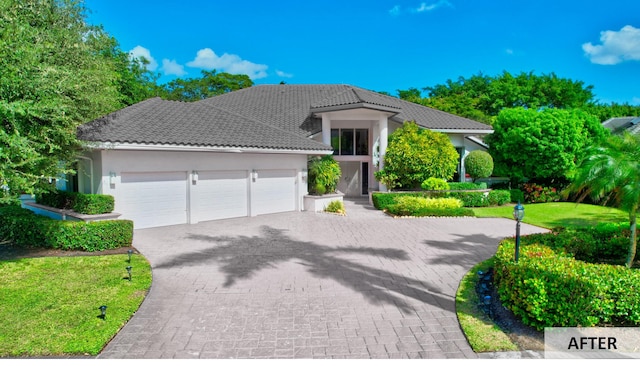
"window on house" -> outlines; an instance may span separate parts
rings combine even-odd
[[[331,129],[331,144],[334,151],[334,155],[369,155],[369,146],[368,129]]]

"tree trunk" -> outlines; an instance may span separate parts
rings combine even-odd
[[[626,263],[627,268],[631,268],[636,255],[637,238],[636,231],[637,223],[636,221],[637,207],[635,207],[629,212],[630,228],[630,244],[627,258]]]

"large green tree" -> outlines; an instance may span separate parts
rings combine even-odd
[[[493,77],[480,73],[467,78],[461,76],[456,81],[449,79],[443,84],[422,88],[428,95],[424,98],[416,94],[417,89],[411,88],[405,91],[399,91],[400,98],[458,115],[484,122],[490,122],[502,109],[521,107],[532,109],[547,108],[558,108],[563,109],[580,108],[589,104],[593,99],[592,86],[585,86],[583,82],[559,77],[553,73],[537,75],[532,72],[513,75],[505,71],[501,74]]]
[[[21,192],[33,193],[41,189],[47,189],[49,178],[54,178],[67,170],[80,146],[76,136],[76,127],[80,124],[120,108],[124,105],[119,83],[120,79],[112,54],[105,51],[114,49],[113,40],[102,29],[88,25],[85,20],[85,8],[81,1],[71,0],[0,0],[0,174],[1,200],[6,200]]]
[[[578,201],[581,201],[588,196],[600,203],[620,208],[628,212],[630,225],[630,242],[625,265],[630,268],[636,255],[637,239],[636,230],[638,209],[640,205],[640,136],[626,133],[621,136],[612,135],[603,143],[587,149],[585,158],[579,165],[574,179],[569,187],[568,192],[579,193]]]
[[[183,101],[196,101],[214,96],[249,87],[253,85],[252,81],[247,75],[241,74],[217,73],[215,69],[211,71],[201,70],[202,76],[199,78],[176,79],[162,86],[161,96],[165,99]]]
[[[417,188],[426,179],[432,177],[448,180],[452,178],[458,165],[459,155],[446,134],[421,128],[414,122],[405,122],[402,127],[394,131],[389,137],[384,162],[383,170],[375,173],[376,178],[390,189],[401,187],[407,189]]]
[[[550,181],[559,179],[565,181],[571,177],[571,173],[575,168],[577,163],[584,155],[584,149],[603,140],[608,134],[597,118],[581,110],[541,109],[543,110],[526,109],[521,107],[502,110],[493,124],[494,132],[485,138],[489,146],[489,152],[494,160],[494,173],[499,176],[509,177],[514,181],[521,181],[526,179],[541,181]]]

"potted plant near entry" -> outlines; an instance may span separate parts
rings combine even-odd
[[[341,175],[341,171],[338,162],[334,159],[332,155],[328,155],[321,157],[312,157],[308,163],[308,190],[310,194],[304,197],[304,204],[305,210],[310,211],[319,212],[324,211],[332,201],[338,201],[342,202],[343,194],[337,191],[337,185]]]

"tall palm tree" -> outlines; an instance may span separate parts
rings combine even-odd
[[[614,206],[628,212],[631,232],[629,248],[625,266],[631,267],[636,254],[637,237],[636,232],[637,223],[636,218],[640,202],[640,136],[627,133],[621,136],[613,135],[602,144],[588,149],[585,159],[579,164],[576,175],[567,191],[579,194],[578,202],[589,196],[604,205]]]

